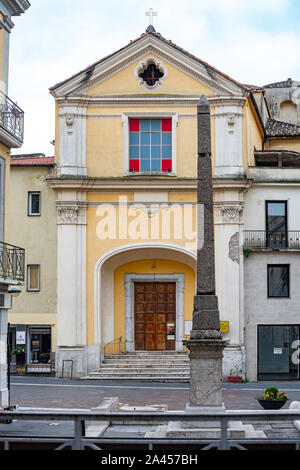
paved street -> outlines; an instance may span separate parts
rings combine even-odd
[[[122,381],[112,381],[74,380],[60,379],[48,377],[11,377],[11,404],[16,405],[30,407],[61,408],[88,408],[98,406],[105,397],[119,397],[120,403],[132,405],[148,405],[167,404],[169,410],[177,410],[184,409],[189,397],[189,389],[188,384],[155,383]],[[290,399],[300,401],[300,382],[257,382],[245,384],[223,384],[223,399],[227,409],[261,409],[255,397],[260,396],[268,385],[276,385],[280,391],[286,391]],[[289,407],[289,403],[284,406]]]

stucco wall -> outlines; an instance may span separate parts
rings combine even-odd
[[[251,380],[257,380],[257,325],[278,325],[282,324],[291,325],[300,325],[300,293],[299,289],[300,277],[300,252],[275,252],[263,253],[252,253],[246,258],[244,266],[245,280],[245,337],[247,364],[246,375]],[[289,298],[268,298],[267,287],[267,264],[290,264],[290,294]]]
[[[26,283],[22,289],[21,295],[13,300],[13,308],[10,313],[10,321],[19,323],[20,319],[13,314],[36,314],[36,324],[43,323],[45,319],[44,314],[56,314],[56,284],[57,278],[56,271],[57,257],[56,246],[57,246],[55,193],[48,185],[45,179],[48,175],[48,169],[44,167],[11,167],[10,202],[12,209],[9,222],[10,228],[10,242],[25,249],[26,265],[35,264],[40,265],[40,292],[26,292]],[[28,191],[41,191],[41,216],[28,217]]]

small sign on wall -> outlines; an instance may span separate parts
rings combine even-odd
[[[276,355],[282,355],[282,348],[274,348],[273,352],[275,356]]]
[[[25,343],[25,331],[17,331],[16,334],[16,344],[19,345],[24,345]]]
[[[220,328],[223,333],[229,333],[229,321],[221,321],[220,324]]]
[[[186,336],[190,336],[190,333],[192,329],[192,321],[185,321],[185,334]]]
[[[167,340],[175,340],[175,324],[173,323],[168,323],[167,326]]]

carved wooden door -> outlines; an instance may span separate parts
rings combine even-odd
[[[158,283],[146,282],[137,282],[135,285],[135,340],[135,350],[175,350],[176,314],[176,283],[162,282]]]

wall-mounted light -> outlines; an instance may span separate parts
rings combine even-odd
[[[8,293],[12,295],[12,297],[18,297],[20,295],[21,291],[22,290],[18,287],[11,287],[10,289],[9,287]]]

